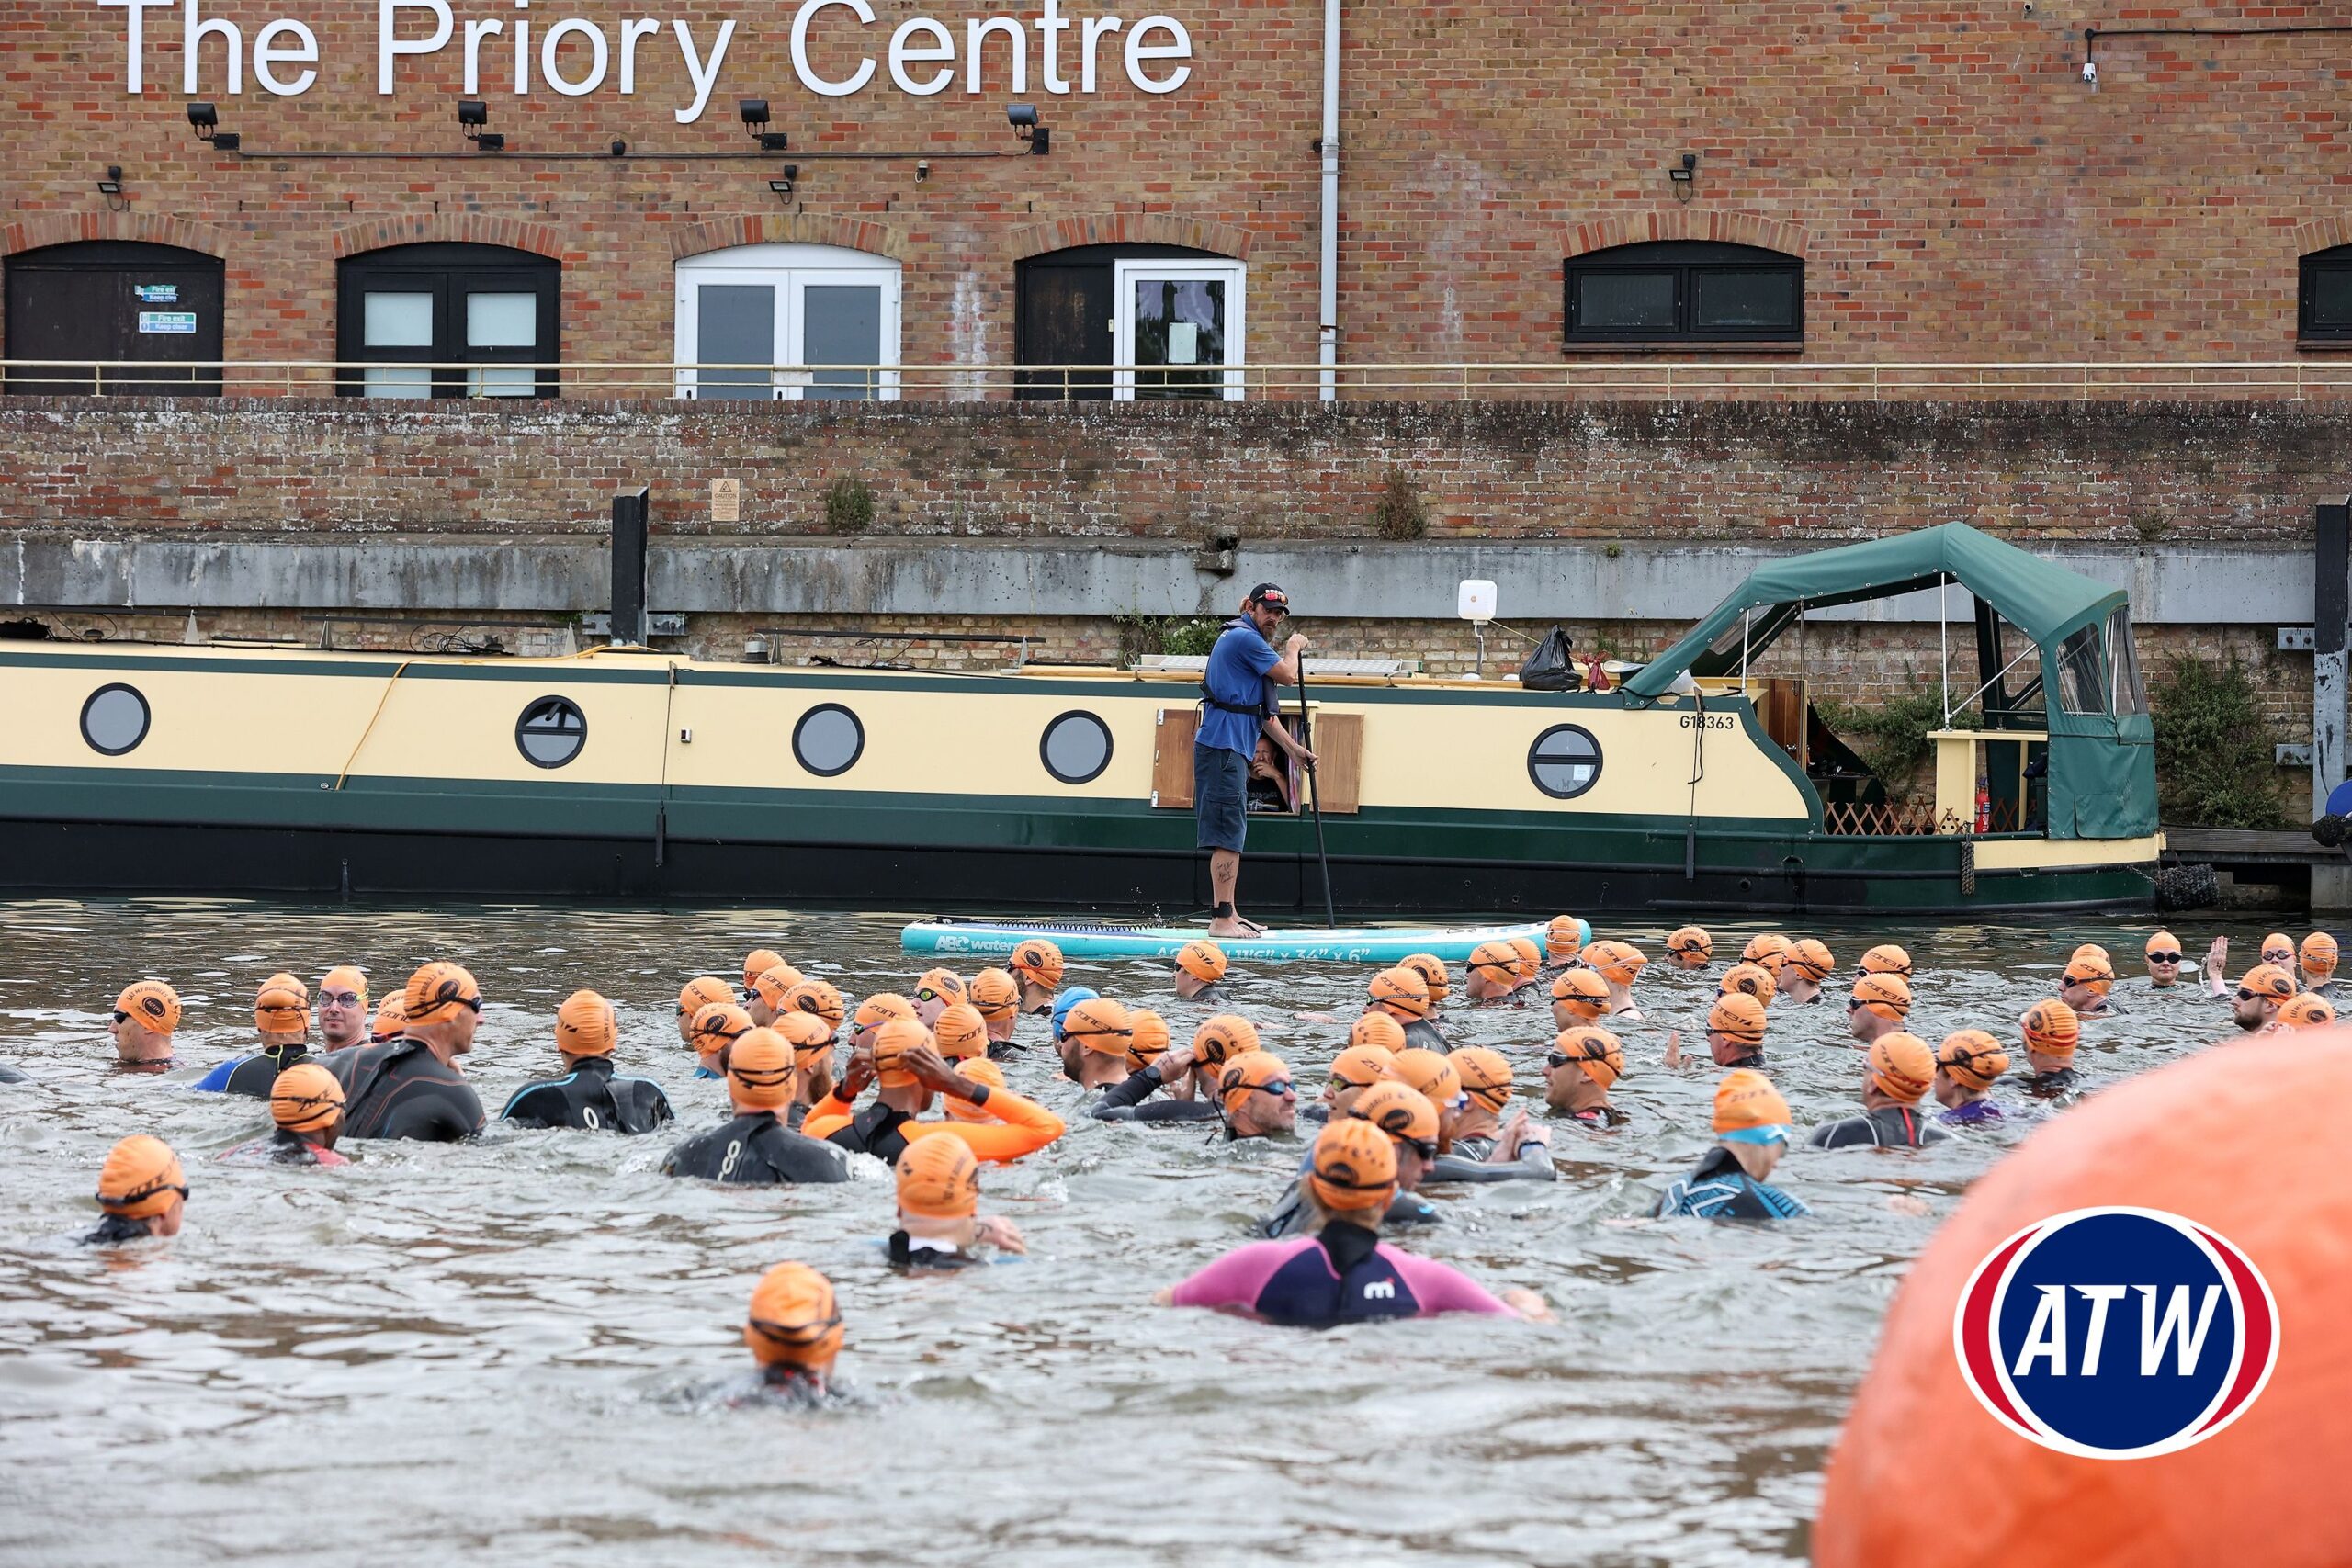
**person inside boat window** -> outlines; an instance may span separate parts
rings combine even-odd
[[[613,1057],[618,1043],[616,1013],[611,1001],[593,990],[573,992],[559,1009],[553,1035],[567,1076],[525,1086],[509,1100],[501,1119],[519,1125],[613,1131],[628,1134],[650,1134],[675,1118],[664,1090],[650,1080],[616,1074]]]
[[[110,1150],[100,1174],[95,1200],[104,1216],[97,1228],[82,1237],[83,1245],[109,1245],[153,1236],[171,1236],[179,1234],[189,1188],[180,1162],[171,1147],[153,1135],[138,1134],[122,1139]]]
[[[1026,1253],[1025,1243],[1016,1224],[1000,1216],[978,1216],[979,1163],[970,1149],[953,1138],[925,1138],[909,1145],[895,1162],[899,1227],[888,1239],[886,1248],[891,1265],[903,1269],[962,1269],[989,1261],[976,1250],[983,1246],[1015,1254]]]
[[[161,980],[143,980],[130,985],[118,996],[111,1012],[109,1030],[118,1052],[117,1072],[162,1073],[174,1066],[173,1038],[181,1017],[182,1005],[174,988]]]
[[[1295,812],[1295,805],[1292,796],[1288,765],[1279,754],[1273,741],[1261,735],[1257,740],[1250,769],[1247,808],[1250,812],[1262,814],[1273,813],[1287,814]]]
[[[278,973],[264,982],[257,994],[254,1017],[261,1051],[222,1063],[192,1087],[198,1091],[229,1093],[254,1098],[267,1098],[278,1074],[306,1058],[310,1020],[308,988],[289,973]]]
[[[341,1085],[324,1066],[306,1061],[289,1067],[277,1077],[268,1096],[275,1131],[270,1134],[235,1146],[217,1156],[221,1162],[238,1165],[297,1165],[339,1168],[352,1162],[334,1149],[342,1128],[345,1100]]]
[[[1896,1031],[1880,1036],[1869,1047],[1861,1098],[1863,1113],[1815,1126],[1808,1140],[1812,1148],[1829,1149],[1856,1146],[1917,1148],[1951,1139],[1949,1130],[1921,1115],[1917,1107],[1934,1083],[1937,1071],[1934,1055],[1923,1041],[1907,1032]]]
[[[1276,720],[1276,686],[1298,682],[1306,638],[1294,632],[1276,653],[1273,640],[1291,610],[1286,593],[1276,584],[1261,582],[1252,588],[1238,617],[1226,625],[1210,654],[1202,683],[1203,709],[1195,737],[1193,761],[1197,847],[1209,851],[1213,905],[1209,936],[1254,934],[1263,930],[1238,913],[1238,880],[1246,834],[1249,775],[1262,736],[1301,766],[1312,766],[1316,758]]]
[[[2007,1109],[1988,1097],[1991,1088],[2011,1065],[2010,1055],[1988,1032],[1967,1029],[1948,1035],[1937,1052],[1933,1093],[1943,1109],[1937,1120],[1950,1125],[1971,1125],[2002,1122],[2007,1117]]]
[[[482,1005],[481,991],[471,973],[454,963],[434,962],[419,967],[405,987],[405,1031],[398,1040],[321,1059],[345,1087],[345,1137],[448,1142],[480,1134],[485,1118],[479,1099],[455,1063],[472,1049]]]
[[[2079,1044],[2080,1026],[2075,1011],[2063,1001],[2051,1000],[2030,1008],[2020,1020],[2031,1074],[2022,1085],[2027,1093],[2038,1099],[2053,1099],[2071,1094],[2078,1089],[2080,1075],[2073,1064]]]
[[[1791,1132],[1787,1101],[1760,1072],[1742,1068],[1726,1074],[1715,1092],[1713,1125],[1718,1141],[1694,1169],[1668,1186],[1654,1212],[1656,1217],[1696,1217],[1715,1220],[1744,1219],[1774,1220],[1807,1216],[1811,1212],[1804,1203],[1766,1181],[1785,1150]]]
[[[322,1054],[368,1044],[368,981],[364,972],[354,965],[338,965],[321,977],[315,998]]]
[[[1724,992],[1712,1004],[1707,1019],[1706,1038],[1713,1061],[1721,1067],[1762,1070],[1765,1065],[1763,1046],[1768,1017],[1764,1004],[1747,992]],[[1679,1048],[1679,1031],[1670,1032],[1665,1053],[1665,1065],[1673,1069],[1682,1066],[1687,1059]]]
[[[1555,1115],[1592,1127],[1615,1127],[1631,1119],[1610,1100],[1609,1091],[1623,1071],[1623,1043],[1611,1032],[1588,1025],[1561,1031],[1545,1058],[1546,1102]]]
[[[793,1048],[779,1032],[754,1029],[735,1042],[728,1055],[727,1086],[734,1117],[681,1143],[667,1153],[660,1168],[662,1175],[735,1184],[837,1183],[851,1180],[848,1156],[841,1148],[789,1130],[781,1118],[795,1099],[796,1077]]]

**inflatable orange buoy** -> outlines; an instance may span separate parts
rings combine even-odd
[[[2155,1565],[2208,1563],[2223,1552],[2268,1568],[2319,1568],[2352,1558],[2335,1477],[2352,1446],[2352,1340],[2340,1330],[2341,1303],[2352,1290],[2352,1183],[2341,1179],[2340,1126],[2330,1113],[2352,1031],[2332,1030],[2232,1043],[2106,1090],[2039,1131],[1979,1180],[1907,1275],[1831,1461],[1812,1547],[1819,1568]],[[2143,1458],[2085,1457],[2026,1438],[1978,1401],[1955,1351],[1955,1314],[1978,1266],[2020,1234],[2070,1211],[2112,1206],[2165,1211],[2225,1241],[2259,1273],[2275,1305],[2276,1364],[2233,1418],[2188,1446]],[[2145,1329],[2136,1298],[2124,1295],[2104,1340],[2108,1357],[2140,1362]],[[2261,1352],[2250,1335],[2241,1365]]]

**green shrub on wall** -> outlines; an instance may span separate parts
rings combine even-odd
[[[2161,816],[2169,825],[2275,829],[2288,821],[2272,750],[2274,736],[2260,709],[2257,682],[2233,654],[2224,665],[2189,658],[2175,659],[2151,691]]]
[[[1889,798],[1900,802],[1926,787],[1925,771],[1934,750],[1928,733],[1945,727],[1940,690],[1909,689],[1870,704],[1849,704],[1825,699],[1815,704],[1824,724],[1849,746],[1886,788]],[[1950,728],[1962,730],[1981,728],[1981,720],[1973,711],[1953,714]],[[1917,689],[1918,678],[1915,671],[1905,685]]]

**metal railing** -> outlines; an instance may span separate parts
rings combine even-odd
[[[780,400],[1298,400],[1317,399],[1328,375],[1339,397],[1353,400],[2332,400],[2352,395],[2352,360],[1929,362],[1577,360],[1550,363],[1473,362],[1208,367],[910,363],[884,366],[596,361],[419,363],[297,360],[142,361],[0,359],[0,383],[16,394],[322,397],[366,392],[370,371],[404,392],[531,396],[547,387],[565,397]]]

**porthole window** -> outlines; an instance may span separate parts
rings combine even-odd
[[[79,720],[84,739],[93,750],[104,755],[116,756],[130,752],[142,742],[149,729],[151,714],[143,695],[128,684],[111,683],[96,689],[85,703]]]
[[[1533,784],[1547,795],[1560,799],[1575,798],[1591,789],[1601,771],[1601,751],[1590,732],[1575,725],[1559,725],[1543,731],[1529,750],[1528,770]]]
[[[563,696],[552,695],[538,698],[526,705],[517,722],[514,739],[523,756],[535,766],[549,769],[560,768],[572,761],[584,748],[587,728],[584,714],[578,705]]]
[[[807,710],[795,727],[792,744],[796,760],[811,773],[825,777],[840,775],[854,766],[863,752],[864,736],[861,723],[850,709],[836,704],[823,704]]]
[[[1077,785],[1090,783],[1105,770],[1112,757],[1113,740],[1106,725],[1092,713],[1073,710],[1055,717],[1044,731],[1040,749],[1043,764],[1052,777],[1064,784]]]

